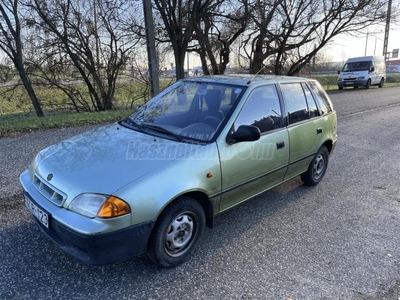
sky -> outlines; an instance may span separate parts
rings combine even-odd
[[[343,62],[352,57],[376,55],[383,55],[384,28],[380,28],[372,27],[373,28],[368,28],[364,34],[360,34],[355,37],[347,35],[342,35],[335,39],[333,43],[324,49],[327,57],[331,57],[332,60],[336,62]],[[392,27],[389,33],[388,51],[391,52],[395,49],[400,49],[400,26]],[[367,31],[368,29],[368,39],[367,36]]]

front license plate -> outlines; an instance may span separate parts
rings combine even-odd
[[[353,82],[347,82],[344,84],[348,84],[349,85],[355,83]]]
[[[25,204],[26,206],[33,215],[47,228],[49,228],[49,215],[41,209],[34,203],[31,201],[27,195],[25,195],[24,198]]]

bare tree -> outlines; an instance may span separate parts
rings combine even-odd
[[[256,73],[262,69],[267,58],[274,61],[273,69],[275,74],[285,73],[289,75],[297,75],[303,67],[307,65],[320,50],[340,34],[345,33],[356,34],[361,31],[367,26],[382,22],[386,16],[386,1],[382,0],[286,0],[279,1],[271,0],[254,0],[251,5],[254,13],[252,17],[254,25],[244,43],[244,49],[251,48],[246,54],[250,61],[250,73]],[[304,51],[305,47],[309,51]]]
[[[0,0],[0,34],[2,38],[0,38],[0,47],[12,61],[30,98],[36,113],[39,118],[44,116],[39,100],[38,100],[31,82],[28,77],[24,64],[23,53],[23,49],[21,37],[22,23],[20,17],[19,7],[20,1],[18,0]]]
[[[202,64],[204,74],[223,74],[230,60],[230,56],[232,44],[237,40],[239,36],[245,32],[249,15],[249,8],[247,0],[215,0],[200,14],[200,22],[196,23],[194,39],[199,42],[188,49],[199,54]],[[208,62],[210,63],[211,71],[210,73]]]
[[[129,53],[135,46],[136,40],[132,38],[131,31],[127,30],[129,26],[128,21],[129,11],[134,3],[130,0],[117,1],[85,0],[72,1],[68,0],[53,0],[49,1],[39,0],[33,0],[30,6],[38,16],[38,20],[32,20],[40,30],[49,35],[43,44],[42,55],[46,56],[45,65],[37,66],[39,70],[48,71],[66,70],[67,66],[73,66],[87,87],[91,102],[87,103],[78,90],[60,85],[60,79],[45,72],[41,72],[43,78],[62,89],[73,101],[75,109],[82,107],[86,110],[93,109],[97,111],[113,109],[113,101],[118,75],[125,64]]]
[[[155,5],[160,16],[172,47],[174,55],[176,68],[176,78],[179,79],[184,78],[184,62],[188,47],[193,38],[193,32],[196,26],[200,21],[200,16],[210,5],[214,1],[210,0],[154,0]]]

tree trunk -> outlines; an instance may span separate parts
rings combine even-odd
[[[176,64],[176,80],[179,80],[184,78],[185,77],[184,68],[185,57],[186,51],[183,51],[183,49],[181,49],[177,51],[174,51],[175,60]]]
[[[31,83],[28,78],[23,65],[22,62],[16,61],[15,60],[15,64],[19,73],[20,77],[25,88],[30,98],[34,108],[37,116],[40,117],[44,117],[43,110],[42,112],[41,106],[37,98]]]
[[[263,67],[263,63],[265,58],[265,56],[263,52],[263,45],[265,37],[265,33],[261,29],[259,34],[256,38],[255,44],[253,47],[254,51],[253,52],[253,58],[250,63],[250,68],[249,73],[252,74],[258,74]]]

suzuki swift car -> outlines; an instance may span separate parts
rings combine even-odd
[[[175,266],[185,261],[195,249],[206,227],[213,228],[214,217],[230,208],[299,175],[306,185],[316,186],[324,176],[337,140],[337,117],[329,98],[317,81],[304,78],[242,75],[197,77],[178,81],[139,108],[131,115],[122,121],[90,131],[59,143],[41,151],[20,178],[24,191],[25,204],[44,233],[67,253],[84,262],[97,265],[127,259],[144,252],[156,263],[165,267]]]

